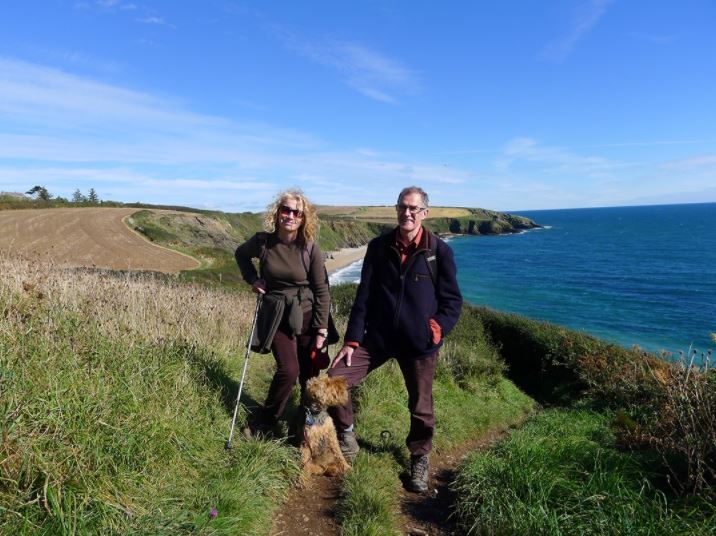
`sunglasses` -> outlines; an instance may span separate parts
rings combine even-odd
[[[296,218],[302,218],[304,214],[302,210],[298,209],[294,209],[289,207],[285,205],[280,205],[279,210],[280,214],[285,216],[292,215]]]
[[[398,213],[403,213],[406,209],[412,214],[416,214],[427,209],[424,207],[414,205],[396,204],[395,208]]]

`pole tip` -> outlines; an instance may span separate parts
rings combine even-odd
[[[229,451],[232,449],[230,441],[227,440],[224,446],[224,450]]]

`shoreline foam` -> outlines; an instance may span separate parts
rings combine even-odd
[[[325,261],[326,269],[330,275],[331,274],[339,270],[347,267],[363,258],[367,249],[367,245],[354,248],[343,248],[337,251],[328,252],[329,257]]]

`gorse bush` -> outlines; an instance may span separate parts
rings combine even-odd
[[[356,295],[357,285],[349,283],[342,283],[344,284],[332,285],[331,288],[331,306],[333,314],[339,317],[347,317],[349,315]]]
[[[648,404],[647,417],[643,422],[625,432],[626,439],[638,445],[645,444],[655,449],[661,456],[670,473],[670,482],[680,492],[692,493],[709,492],[716,498],[716,490],[708,488],[716,482],[716,373],[710,366],[711,351],[701,355],[703,366],[694,366],[695,351],[689,356],[684,356],[665,370],[661,368],[651,370],[658,387],[656,395]]]
[[[530,319],[519,315],[502,313],[480,307],[479,315],[485,330],[497,346],[508,365],[511,378],[539,401],[568,405],[585,398],[596,407],[622,408],[638,415],[643,404],[652,399],[657,386],[650,370],[669,368],[664,361],[637,348],[627,349],[580,332],[549,323]]]

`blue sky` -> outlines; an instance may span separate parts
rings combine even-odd
[[[24,191],[39,183],[58,196],[94,187],[102,199],[185,205],[230,211],[259,210],[282,188],[299,185],[313,201],[323,204],[391,204],[401,187],[417,183],[431,194],[432,204],[509,210],[716,201],[716,4],[711,0],[656,1],[632,0],[457,2],[402,1],[398,2],[277,1],[7,0],[0,5],[0,191]]]

